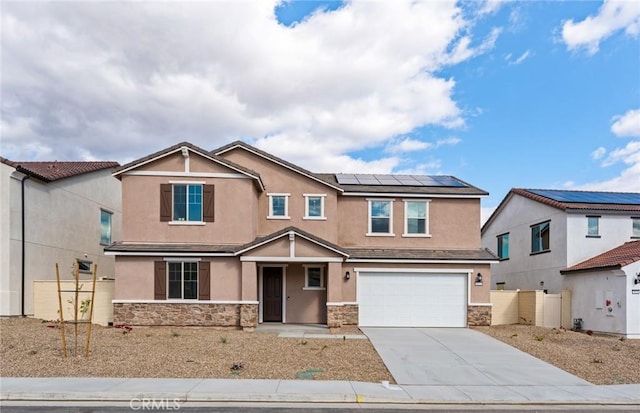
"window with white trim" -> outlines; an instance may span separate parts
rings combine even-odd
[[[268,194],[269,200],[269,212],[268,219],[289,219],[288,204],[288,199],[291,194],[277,194]]]
[[[304,194],[305,200],[305,219],[315,219],[319,220],[326,219],[325,215],[324,204],[326,194]]]
[[[167,299],[198,299],[198,262],[168,262],[168,280]]]
[[[392,210],[393,200],[382,200],[370,199],[368,202],[368,235],[393,235],[392,223],[393,215]]]
[[[203,221],[202,214],[202,184],[173,184],[173,221]]]
[[[428,219],[428,201],[420,200],[405,200],[405,223],[404,236],[429,236]]]
[[[324,270],[323,266],[305,266],[305,285],[304,289],[325,289]]]

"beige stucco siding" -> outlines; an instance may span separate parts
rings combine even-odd
[[[123,187],[123,239],[129,242],[199,243],[242,244],[253,240],[255,235],[254,218],[255,192],[252,179],[202,178],[180,178],[160,176],[142,176],[126,175],[122,177]],[[171,181],[190,182],[202,182],[215,185],[214,194],[215,221],[203,223],[199,225],[177,225],[160,221],[160,185]]]
[[[154,262],[163,259],[162,257],[118,257],[116,264],[115,299],[120,300],[154,300]],[[210,273],[211,300],[218,301],[236,301],[241,300],[241,264],[235,257],[223,258],[203,259],[211,262]],[[189,257],[184,259],[188,261]]]
[[[260,194],[257,214],[259,235],[267,235],[288,226],[294,226],[334,243],[337,239],[337,190],[258,156],[241,149],[235,149],[223,154],[223,157],[259,173],[267,191]],[[305,194],[324,195],[325,211],[326,220],[316,220],[304,219],[305,213]],[[288,213],[289,219],[268,219],[269,209],[269,193],[290,194],[288,198]]]
[[[407,248],[444,249],[474,249],[480,247],[480,199],[419,198],[415,200],[429,200],[429,213],[428,217],[429,237],[403,237],[405,226],[405,205],[402,197],[372,197],[344,196],[339,198],[339,235],[338,244],[345,247],[384,247]],[[393,236],[367,236],[369,222],[368,199],[393,199],[393,221],[392,230]]]
[[[291,264],[287,266],[286,275],[286,319],[288,323],[326,323],[326,289],[316,290],[304,289],[305,283],[305,268],[300,264]]]

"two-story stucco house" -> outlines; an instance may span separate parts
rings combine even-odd
[[[564,281],[560,271],[635,239],[640,239],[640,193],[625,193],[513,188],[507,195],[482,227],[482,246],[496,252],[501,262],[492,266],[492,281],[495,289],[496,283],[505,283],[505,289],[546,290],[550,293],[559,293],[563,288]]]
[[[80,260],[81,270],[89,272],[93,263],[98,265],[99,276],[114,277],[115,258],[105,256],[103,249],[113,241],[120,238],[121,206],[121,182],[112,176],[113,169],[120,165],[116,162],[33,162],[16,162],[0,157],[0,273],[0,316],[34,315],[33,280],[56,280],[55,263],[60,265],[62,279],[70,278],[70,270],[76,261]]]
[[[488,193],[456,178],[447,176],[316,174],[240,141],[209,151],[184,142],[124,165],[113,174],[123,182],[123,230],[121,240],[104,249],[106,254],[116,257],[116,294],[114,302],[114,322],[144,325],[201,325],[252,328],[263,322],[298,323],[319,323],[334,327],[352,323],[364,326],[464,326],[490,323],[490,265],[497,257],[480,246],[480,200]]]

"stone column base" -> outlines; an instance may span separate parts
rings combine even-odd
[[[468,306],[467,313],[467,322],[468,326],[491,326],[492,306]]]
[[[258,304],[240,304],[240,325],[244,331],[253,331],[258,324]]]
[[[343,305],[327,305],[327,326],[330,328],[338,328],[347,325],[358,325],[358,304],[345,304]]]

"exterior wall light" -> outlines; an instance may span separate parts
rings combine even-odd
[[[481,273],[478,273],[475,279],[475,285],[478,286],[482,286],[483,284],[483,278]]]
[[[350,278],[350,272],[348,271],[346,271],[345,276],[345,280],[349,280]]]

